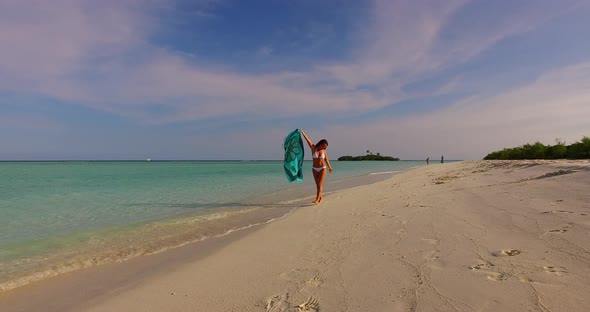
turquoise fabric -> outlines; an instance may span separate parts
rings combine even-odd
[[[299,128],[287,135],[284,141],[284,168],[287,178],[289,182],[303,182],[303,172],[302,168],[304,156],[304,150],[303,141],[301,138]]]

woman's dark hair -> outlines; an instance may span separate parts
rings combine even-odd
[[[316,147],[324,143],[328,146],[329,145],[327,140],[326,139],[322,139],[315,145]]]

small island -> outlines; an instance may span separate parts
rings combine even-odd
[[[367,154],[364,156],[342,156],[338,158],[338,161],[366,161],[364,160],[371,161],[397,161],[400,159],[395,157],[389,156],[383,156],[379,153],[374,154],[368,150],[367,149]]]

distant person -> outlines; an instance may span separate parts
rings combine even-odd
[[[427,157],[426,162],[428,166],[429,164],[429,157]]]
[[[441,163],[444,163],[444,156],[441,156]]]
[[[316,198],[313,202],[315,204],[319,204],[322,200],[322,196],[323,184],[326,174],[326,167],[328,167],[331,174],[333,171],[332,167],[329,161],[326,149],[328,147],[328,143],[326,139],[322,139],[315,146],[303,130],[299,130],[307,142],[311,150],[313,160],[313,164],[312,171],[316,185],[317,189]]]

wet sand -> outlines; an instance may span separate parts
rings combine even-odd
[[[106,265],[69,274],[0,294],[1,311],[514,311],[590,311],[590,191],[590,161],[469,161],[450,164],[425,166],[396,175],[385,181],[338,191],[326,195],[322,204],[300,207],[285,217],[267,224],[148,256],[135,258],[123,263]]]

